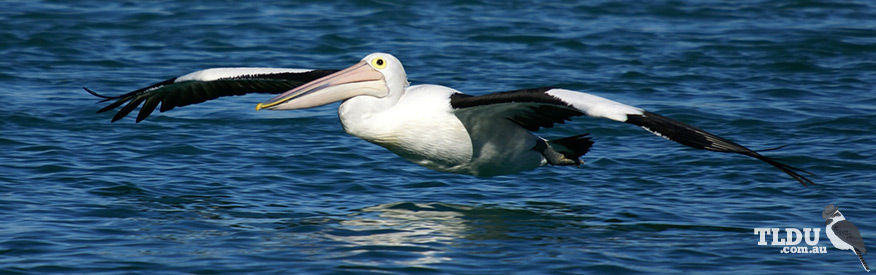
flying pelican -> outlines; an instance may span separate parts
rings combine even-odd
[[[341,123],[347,133],[381,146],[409,161],[439,171],[484,176],[511,174],[545,165],[581,165],[581,159],[594,142],[585,134],[549,140],[536,136],[532,132],[542,128],[549,128],[572,117],[584,115],[637,125],[661,137],[698,149],[742,154],[765,162],[783,171],[804,185],[815,183],[795,171],[804,171],[780,162],[728,140],[675,120],[635,107],[586,93],[551,87],[518,90],[477,96],[467,95],[448,87],[436,85],[410,85],[401,62],[394,56],[384,53],[372,53],[351,67],[339,71],[266,68],[219,68],[200,71],[167,80],[118,96],[104,96],[85,88],[90,94],[115,102],[97,111],[102,113],[127,103],[112,119],[119,120],[145,101],[137,117],[137,122],[146,118],[160,102],[162,112],[173,108],[201,102],[223,96],[251,93],[281,93],[275,97],[256,106],[256,110],[291,110],[315,107],[343,100],[338,112]]]

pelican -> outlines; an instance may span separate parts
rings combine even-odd
[[[339,71],[266,68],[221,68],[204,70],[173,78],[118,96],[105,96],[85,88],[90,94],[115,102],[97,111],[104,112],[128,103],[113,117],[113,121],[119,120],[145,101],[137,117],[137,122],[146,118],[160,102],[162,111],[224,96],[251,93],[274,93],[279,95],[257,105],[256,110],[292,110],[310,108],[341,101],[338,113],[342,126],[347,133],[383,147],[409,161],[439,171],[484,177],[516,173],[547,165],[582,165],[581,157],[588,152],[593,142],[587,134],[548,140],[532,134],[538,130],[583,115],[636,125],[656,135],[690,147],[712,151],[742,154],[765,162],[783,171],[804,185],[815,183],[796,172],[805,172],[728,140],[689,125],[642,109],[583,92],[551,87],[524,89],[477,96],[467,95],[449,87],[427,84],[411,86],[401,62],[391,54],[373,52],[351,67]]]

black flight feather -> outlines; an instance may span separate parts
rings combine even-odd
[[[112,120],[114,122],[126,116],[139,106],[143,104],[137,116],[136,122],[140,122],[149,116],[160,102],[159,112],[163,112],[175,108],[199,103],[225,96],[244,95],[250,93],[263,93],[278,94],[337,71],[335,70],[312,70],[314,71],[244,75],[208,81],[188,81],[176,82],[177,78],[172,78],[117,96],[106,96],[84,87],[85,91],[97,97],[103,98],[100,102],[117,100],[97,111],[100,113],[115,109],[127,103],[124,107],[118,111]]]

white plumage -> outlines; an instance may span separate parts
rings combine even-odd
[[[241,77],[251,75],[267,75],[285,73],[301,73],[313,70],[305,69],[283,68],[257,67],[229,67],[227,68],[212,68],[193,72],[176,78],[175,82],[192,81],[210,81],[229,78]]]

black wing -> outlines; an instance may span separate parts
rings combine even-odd
[[[140,122],[151,114],[160,102],[161,104],[159,111],[163,112],[178,107],[195,104],[225,96],[243,95],[250,93],[281,93],[303,84],[335,72],[337,70],[312,70],[265,68],[213,68],[162,81],[140,89],[117,96],[105,96],[97,93],[87,88],[83,88],[91,94],[103,98],[101,102],[116,101],[99,110],[98,113],[109,111],[125,104],[116,114],[112,120],[114,122],[124,117],[142,104],[135,122]]]
[[[743,146],[700,129],[666,117],[631,106],[582,92],[546,87],[489,94],[481,96],[472,96],[461,94],[452,94],[450,102],[458,117],[464,121],[487,120],[498,117],[508,119],[531,131],[551,127],[556,123],[561,123],[575,116],[584,115],[609,119],[639,126],[657,135],[684,145],[699,149],[720,152],[738,153],[761,160],[783,171],[804,185],[815,183],[796,172],[807,172],[785,164],[760,154]]]

